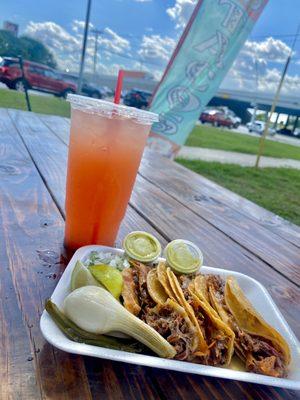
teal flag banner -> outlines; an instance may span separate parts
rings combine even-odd
[[[154,124],[149,139],[148,146],[168,156],[172,156],[184,143],[199,117],[203,109],[215,94],[219,86],[235,59],[268,0],[199,0],[173,54],[162,78],[154,94],[150,109],[151,111],[159,114],[159,122]]]

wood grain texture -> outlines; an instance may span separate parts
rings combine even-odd
[[[300,399],[299,392],[277,388],[247,383],[243,383],[231,380],[220,379],[203,377],[194,375],[175,372],[170,372],[162,370],[151,370],[155,374],[155,378],[160,391],[160,398],[165,399],[180,400],[178,399],[193,400],[205,399],[214,400],[230,400],[234,399],[243,400],[276,400],[287,399],[289,400]]]
[[[160,157],[155,157],[151,152],[147,152],[140,169],[140,174],[148,180],[188,208],[236,242],[267,263],[280,273],[284,275],[300,286],[300,251],[298,247],[259,224],[251,218],[247,217],[238,210],[232,207],[232,202],[229,202],[225,195],[223,199],[215,195],[216,192],[212,189],[208,189],[203,184],[201,176],[186,169]],[[298,245],[300,245],[300,232]]]
[[[195,191],[193,201],[198,202],[203,201],[203,204],[212,202],[236,211],[258,223],[258,225],[276,234],[286,241],[292,243],[300,248],[300,227],[284,219],[269,211],[229,190],[206,178],[189,170],[181,165],[172,163],[172,167],[173,177],[182,182],[189,182],[193,184]],[[162,157],[157,158],[151,151],[147,151],[142,165],[141,172],[144,167],[149,167],[162,172],[162,178],[165,171],[167,172],[170,161]],[[190,201],[193,198],[188,197]],[[180,193],[183,194],[182,190]]]
[[[50,296],[65,266],[61,253],[63,221],[6,112],[0,109],[0,135],[1,139],[0,154],[0,204],[1,282],[1,333],[1,399],[64,399],[66,393],[75,399],[91,398],[84,365],[80,357],[64,353],[47,344],[41,334],[39,327],[39,319],[44,306],[44,299]]]
[[[38,117],[57,137],[67,145],[69,144],[70,119],[61,118],[61,117],[53,115],[48,115],[40,114]]]
[[[200,244],[205,253],[207,264],[238,270],[256,278],[265,284],[295,331],[298,327],[299,317],[297,306],[299,302],[299,292],[295,285],[279,274],[256,256],[240,245],[188,207],[152,183],[148,177],[139,176],[125,219],[121,226],[118,241],[128,232],[137,228],[153,232],[164,245],[167,240],[180,236],[188,238]],[[84,357],[91,394],[94,399],[200,399],[297,399],[296,392],[243,383],[166,371]],[[19,130],[20,136],[30,154],[31,159],[38,171],[52,198],[48,207],[57,211],[54,202],[63,213],[66,152],[68,121],[59,124],[60,118],[46,118],[31,114],[29,118],[18,112],[11,112],[10,116]],[[61,230],[55,218],[53,223],[58,232],[48,234],[48,228],[44,232],[44,237],[39,239],[34,235],[26,253],[31,260],[34,245],[40,241],[59,247]],[[77,363],[77,360],[66,361],[70,356],[54,349],[48,345],[54,353],[58,352],[61,356],[60,361],[62,371]],[[49,386],[49,394],[53,394],[53,399],[60,398],[61,387],[56,388]],[[72,390],[65,390],[63,398],[87,398],[75,396]],[[48,348],[43,354],[43,364],[48,366]],[[36,194],[35,183],[30,190]],[[22,260],[25,268],[29,264]],[[40,370],[40,364],[36,364],[36,369]],[[45,377],[45,369],[40,373]],[[23,211],[29,206],[24,204]],[[42,303],[36,300],[40,308]],[[43,252],[40,257],[46,257]],[[45,196],[49,197],[47,190]]]
[[[6,244],[3,235],[1,235],[0,246],[1,261],[0,266],[0,383],[0,399],[15,399],[25,397],[30,398],[34,398],[39,389],[36,381],[35,372],[35,367],[32,361],[28,361],[31,357],[32,347],[29,339],[26,334],[27,328],[18,303],[18,299],[14,290],[13,282],[9,267],[9,259],[6,250]],[[3,226],[3,212],[1,205],[0,214],[0,230]],[[1,162],[0,171],[0,179],[3,179],[2,158],[0,155]]]

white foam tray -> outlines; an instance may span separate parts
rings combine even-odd
[[[292,359],[289,373],[287,378],[275,378],[267,376],[225,368],[201,365],[189,362],[165,359],[154,356],[136,354],[93,346],[74,342],[68,339],[59,329],[46,311],[43,312],[40,322],[40,328],[46,340],[54,346],[64,351],[72,353],[123,362],[196,374],[255,383],[292,389],[296,390],[300,390],[300,346],[297,339],[265,288],[257,281],[252,278],[240,273],[211,267],[203,266],[200,271],[205,274],[218,274],[224,277],[230,275],[235,276],[239,284],[253,305],[263,316],[266,321],[277,329],[287,341],[291,349]],[[99,251],[110,252],[122,255],[123,250],[103,246],[94,245],[83,247],[77,250],[66,268],[51,297],[52,301],[61,307],[64,299],[70,291],[70,284],[71,274],[77,260],[84,260],[91,251]]]

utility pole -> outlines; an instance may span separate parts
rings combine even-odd
[[[28,91],[26,83],[24,83],[24,88],[26,102],[28,111],[32,111],[31,108],[30,99],[29,101]],[[25,78],[24,70],[23,59],[21,55],[19,55],[18,58],[21,71],[23,82],[24,82],[24,76]]]
[[[250,104],[253,105],[253,114],[252,114],[250,123],[253,124],[256,119],[256,115],[258,107],[257,100],[257,94],[259,86],[258,75],[258,69],[257,58],[255,58],[255,73],[256,87],[254,101]]]
[[[299,23],[297,30],[291,49],[286,61],[281,77],[273,102],[271,108],[270,113],[267,119],[264,130],[259,142],[258,154],[257,155],[255,166],[257,169],[259,166],[259,162],[264,150],[264,146],[266,137],[268,134],[269,127],[272,116],[274,112],[279,99],[280,94],[281,90],[288,68],[290,62],[292,57],[294,48],[299,34],[300,25]]]
[[[88,0],[87,6],[85,23],[83,39],[82,49],[80,67],[79,75],[78,86],[77,90],[80,95],[81,92],[83,77],[84,65],[86,49],[86,46],[88,34],[90,16],[91,2],[91,0]]]
[[[95,34],[95,40],[94,53],[93,68],[94,76],[96,73],[97,60],[98,46],[98,39],[99,35],[103,34],[103,31],[95,29],[90,32]]]

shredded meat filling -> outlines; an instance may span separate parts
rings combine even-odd
[[[122,274],[124,283],[122,293],[125,308],[133,314],[141,318],[143,318],[144,313],[148,311],[146,310],[155,306],[154,302],[150,296],[147,290],[147,275],[150,268],[141,263],[135,262],[131,267],[123,270]]]
[[[149,310],[144,316],[145,322],[153,328],[166,339],[169,343],[173,345],[177,353],[175,358],[179,360],[186,360],[191,358],[192,354],[192,345],[194,332],[190,330],[183,316],[178,313],[169,306],[167,305],[161,305]]]
[[[179,276],[178,280],[182,290],[185,298],[188,303],[191,303],[192,301],[192,297],[188,289],[188,287],[191,282],[192,278],[185,275],[180,275],[182,276]]]
[[[122,274],[123,278],[123,284],[122,295],[125,307],[128,311],[137,316],[140,313],[141,309],[139,302],[136,283],[136,271],[132,268],[128,268],[123,270]]]
[[[238,344],[240,353],[242,353],[245,360],[247,370],[254,372],[277,377],[282,377],[286,375],[286,369],[282,359],[282,355],[274,348],[270,342],[257,336],[251,336],[238,328],[235,330],[236,336],[236,340]]]
[[[147,275],[151,268],[141,263],[135,263],[133,267],[137,272],[136,271],[138,278],[138,295],[141,307],[141,309],[142,313],[147,311],[148,308],[151,308],[155,306],[155,303],[149,294],[147,288]]]
[[[179,278],[179,282],[185,298],[187,302],[191,305],[194,311],[201,330],[204,338],[208,345],[210,350],[208,356],[199,356],[199,361],[204,364],[213,365],[222,365],[226,363],[229,338],[225,336],[217,328],[213,327],[211,320],[199,306],[195,304],[194,300],[188,289],[189,285],[191,281],[191,278],[185,275],[181,275]]]
[[[201,309],[198,305],[192,304],[198,322],[204,338],[206,341],[210,350],[208,356],[200,356],[200,362],[204,364],[213,365],[222,365],[226,363],[227,359],[227,355],[229,343],[229,338],[221,331],[217,327],[213,325],[210,317],[206,315],[205,311]]]

